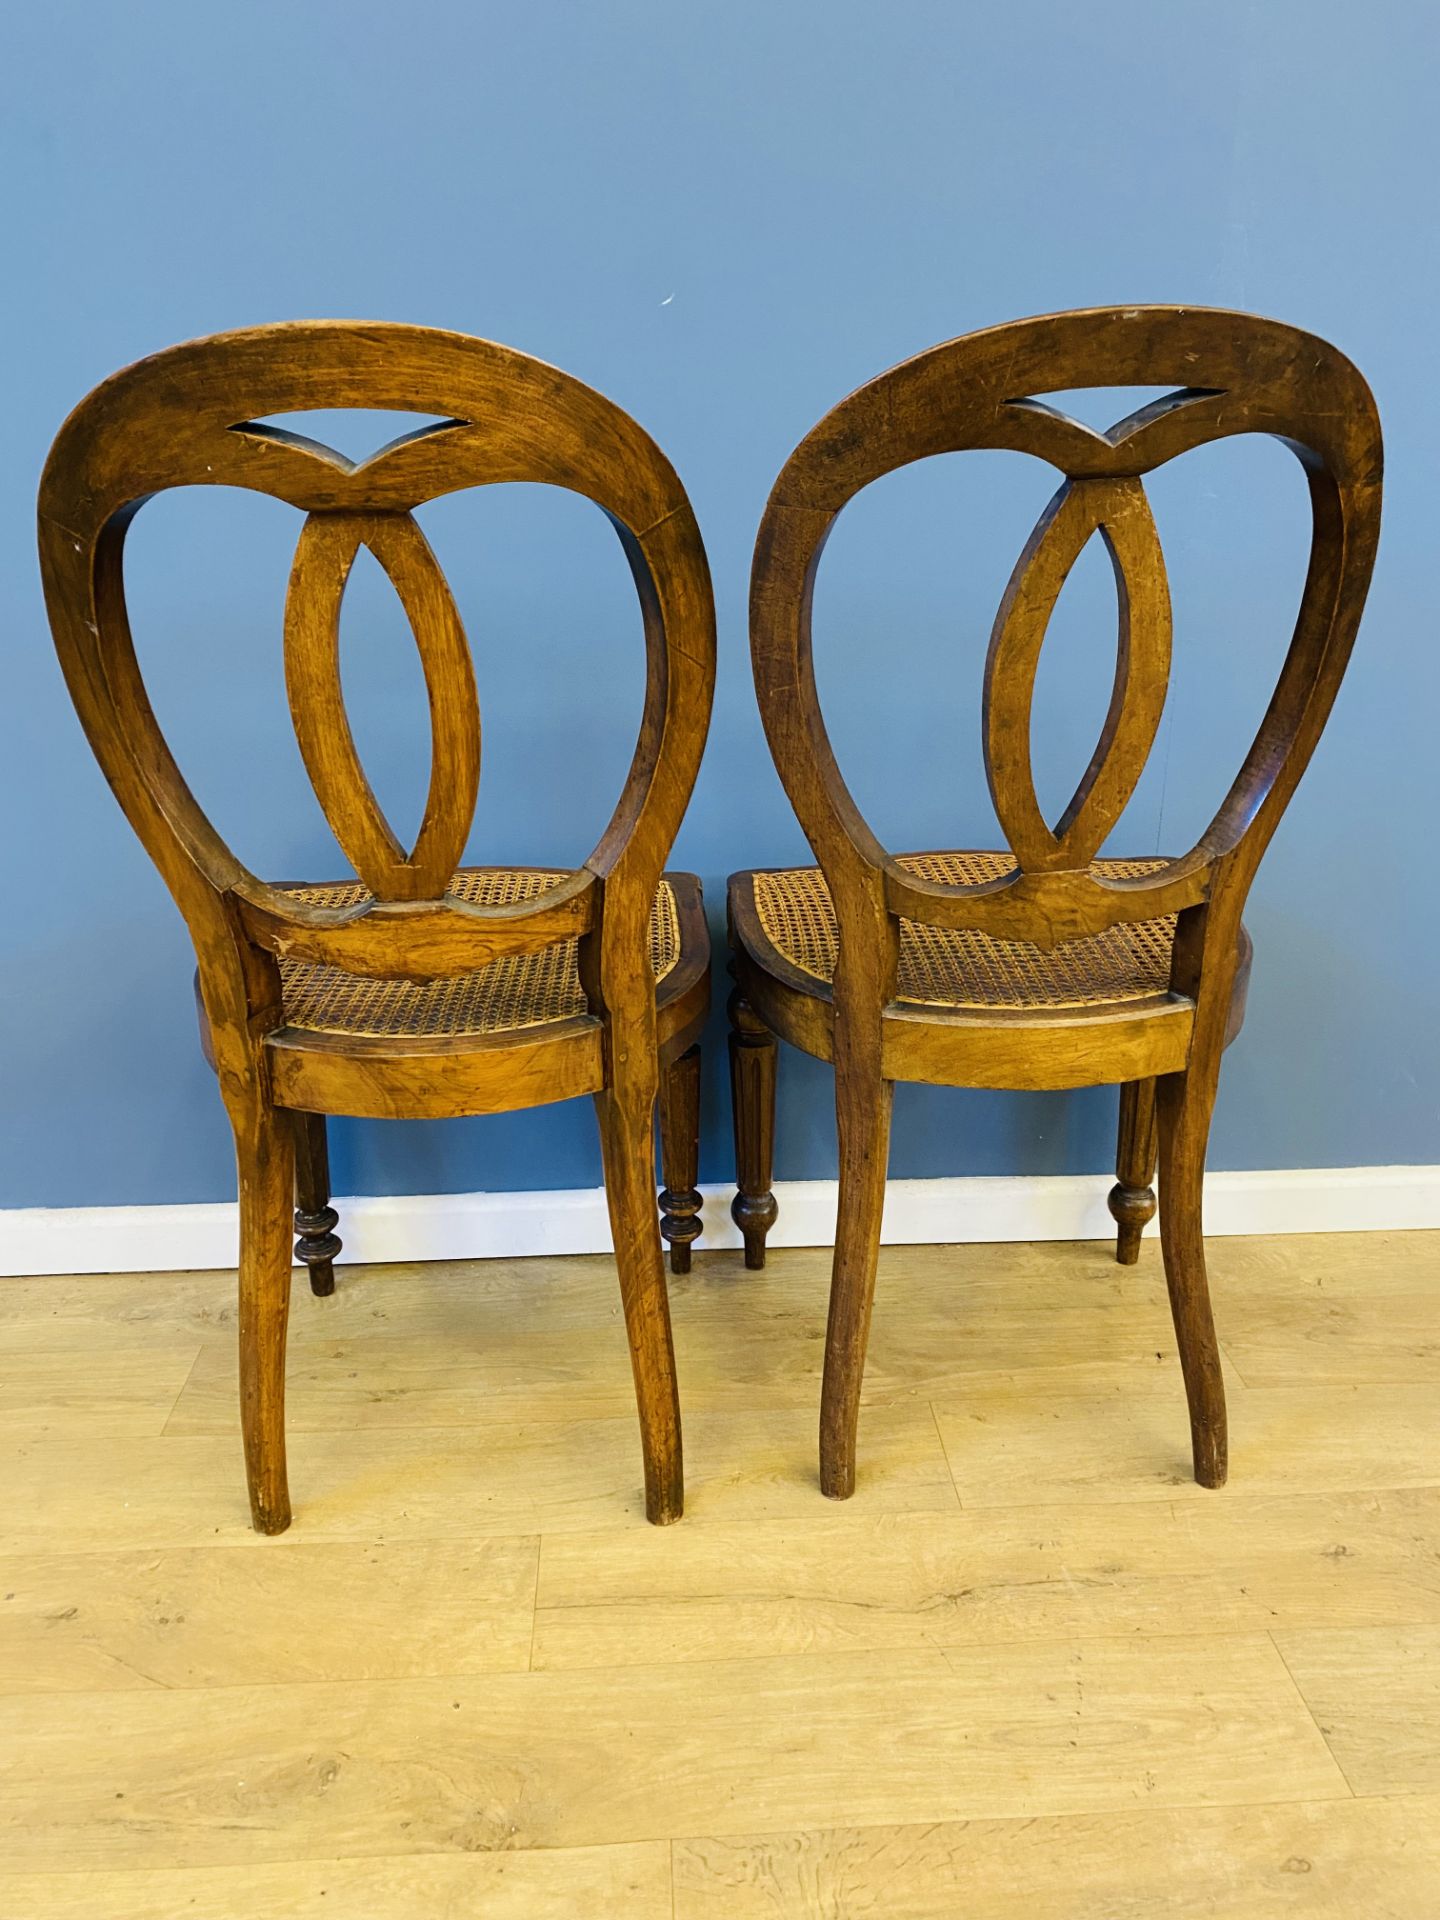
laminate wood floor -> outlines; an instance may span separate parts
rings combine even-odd
[[[0,1916],[5,1920],[552,1920],[1203,1920],[1436,1920],[1440,1913],[1440,1234],[1214,1240],[1209,1251],[1232,1408],[1232,1482],[1220,1493],[1196,1488],[1157,1246],[1122,1270],[1101,1244],[893,1248],[883,1254],[854,1500],[828,1504],[816,1489],[815,1436],[829,1254],[780,1250],[760,1276],[723,1252],[671,1285],[686,1423],[688,1515],[668,1531],[644,1525],[629,1373],[612,1263],[603,1257],[340,1270],[336,1295],[317,1302],[297,1275],[289,1361],[293,1530],[273,1541],[249,1533],[236,1422],[233,1275],[0,1280]]]

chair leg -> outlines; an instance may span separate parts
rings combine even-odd
[[[765,1266],[766,1238],[778,1216],[778,1205],[771,1189],[772,1179],[778,1044],[737,986],[728,999],[731,1030],[728,1043],[730,1067],[737,1189],[731,1208],[732,1218],[743,1234],[746,1269],[761,1270]]]
[[[322,1114],[294,1113],[296,1160],[295,1205],[296,1258],[308,1267],[312,1294],[323,1297],[334,1293],[333,1261],[343,1247],[333,1230],[338,1224],[338,1214],[330,1205],[326,1120]]]
[[[854,1492],[859,1405],[876,1274],[887,1171],[893,1082],[843,1065],[837,1033],[836,1096],[839,1161],[839,1197],[826,1344],[820,1428],[820,1475],[822,1492],[832,1499],[847,1498]]]
[[[1117,1224],[1116,1260],[1121,1264],[1137,1263],[1143,1230],[1157,1210],[1154,1182],[1158,1153],[1156,1122],[1156,1085],[1154,1077],[1121,1085],[1116,1166],[1117,1182],[1108,1195],[1109,1210]]]
[[[664,1185],[659,1195],[660,1230],[669,1247],[670,1271],[677,1276],[691,1272],[691,1245],[700,1235],[702,1197],[698,1189],[701,1065],[701,1047],[694,1045],[661,1070],[659,1089],[661,1152]]]
[[[1206,1488],[1223,1486],[1227,1473],[1227,1423],[1223,1378],[1207,1283],[1202,1213],[1203,1178],[1214,1084],[1179,1073],[1161,1077],[1157,1087],[1160,1231],[1167,1282],[1189,1408],[1195,1479]]]
[[[609,1211],[638,1404],[645,1478],[646,1517],[660,1526],[679,1520],[683,1511],[683,1467],[679,1403],[663,1260],[655,1208],[653,1116],[654,1092],[628,1082],[606,1088],[595,1095]]]
[[[242,1431],[253,1526],[263,1534],[279,1534],[290,1525],[284,1423],[285,1354],[291,1277],[291,1234],[295,1165],[295,1134],[287,1113],[256,1103],[249,1113],[232,1112],[239,1179],[239,1345]]]

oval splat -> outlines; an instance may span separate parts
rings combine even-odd
[[[381,901],[439,899],[463,856],[478,792],[480,749],[479,706],[470,651],[449,586],[420,527],[408,513],[316,512],[304,522],[291,574],[285,611],[285,673],[292,718],[304,764],[335,837],[360,878]],[[339,622],[345,588],[360,546],[368,546],[392,583],[409,620],[424,674],[431,727],[432,761],[426,808],[414,848],[408,855],[396,837],[364,773],[346,714],[340,677]]]
[[[986,660],[983,717],[986,770],[996,815],[1021,868],[1032,873],[1087,868],[1126,806],[1137,784],[1157,732],[1167,691],[1172,639],[1171,607],[1163,557],[1148,501],[1138,478],[1070,480],[1054,496],[1016,564],[998,613]],[[1115,574],[1119,614],[1115,676],[1107,715],[1091,761],[1053,831],[1045,821],[1036,794],[1031,757],[1031,716],[1040,651],[1062,587],[1080,552],[1098,530],[1107,547]]]

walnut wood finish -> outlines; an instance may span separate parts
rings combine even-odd
[[[699,767],[714,683],[714,613],[704,551],[685,492],[665,458],[633,420],[591,389],[524,354],[458,334],[394,325],[318,321],[218,335],[161,353],[103,382],[64,423],[46,466],[38,507],[41,562],[56,648],[82,724],[114,792],[185,916],[196,948],[205,1040],[235,1134],[241,1201],[240,1330],[244,1438],[254,1525],[278,1533],[290,1520],[284,1451],[284,1359],[293,1206],[318,1289],[333,1258],[321,1119],[297,1124],[292,1113],[432,1117],[508,1110],[586,1093],[595,1095],[642,1430],[649,1518],[675,1520],[682,1504],[680,1426],[655,1202],[653,1114],[661,1066],[695,1043],[708,1005],[708,951],[697,883],[677,889],[684,951],[658,997],[646,941],[652,900]],[[558,485],[596,502],[616,529],[638,591],[647,651],[646,695],[637,749],[616,811],[585,864],[538,899],[492,909],[447,896],[474,814],[480,762],[480,719],[470,654],[451,595],[412,510],[454,489],[513,481]],[[179,485],[232,485],[272,494],[304,514],[285,610],[285,677],[301,753],[327,821],[371,896],[358,907],[308,904],[253,875],[227,846],[187,788],[148,702],[129,631],[122,578],[125,531],[149,496]],[[380,979],[450,976],[578,936],[586,1013],[504,1034],[371,1040],[286,1026],[279,962],[298,959]],[[414,848],[401,846],[368,784],[343,707],[337,629],[346,579],[362,544],[388,573],[411,623],[429,699],[433,751],[429,799]],[[441,416],[357,464],[315,441],[262,424],[265,415],[350,406]]]
[[[700,1130],[701,1050],[697,1044],[678,1056],[661,1073],[659,1103],[663,1187],[659,1196],[661,1233],[668,1245],[671,1273],[681,1276],[691,1271],[691,1247],[702,1231],[700,1212],[703,1198],[698,1188]]]
[[[1196,1478],[1213,1487],[1225,1478],[1225,1407],[1204,1267],[1200,1188],[1221,1052],[1242,1021],[1251,948],[1240,919],[1253,874],[1318,740],[1340,683],[1363,608],[1379,530],[1382,442],[1372,395],[1351,362],[1313,335],[1240,313],[1157,307],[1092,310],[1023,321],[949,342],[893,369],[840,403],[803,441],[777,479],[758,536],[752,580],[752,649],[758,698],[773,758],[827,882],[839,933],[834,981],[820,981],[784,961],[759,924],[751,874],[731,879],[730,914],[740,1005],[777,1035],[835,1064],[841,1189],[821,1419],[821,1478],[825,1492],[843,1497],[854,1487],[856,1423],[880,1229],[891,1092],[897,1078],[1011,1089],[1125,1084],[1115,1196],[1119,1259],[1135,1258],[1157,1152],[1164,1259],[1190,1409]],[[1059,469],[1063,481],[1019,559],[999,610],[984,670],[983,750],[991,794],[1015,864],[1001,878],[971,885],[926,879],[900,865],[871,832],[842,779],[820,713],[811,650],[811,596],[826,538],[845,503],[880,475],[933,454],[982,447],[1028,452]],[[1313,536],[1305,588],[1286,661],[1245,763],[1196,846],[1140,877],[1106,875],[1094,861],[1139,780],[1163,711],[1172,639],[1168,583],[1142,477],[1192,448],[1242,432],[1275,435],[1297,455],[1309,489]],[[1178,914],[1169,989],[1146,1000],[1073,1007],[936,1008],[895,998],[901,920],[1051,948],[1125,923]],[[1053,828],[1042,818],[1030,764],[1030,713],[1040,646],[1065,577],[1087,541],[1098,532],[1114,565],[1120,617],[1114,682],[1100,740],[1072,799]],[[1100,434],[1031,396],[1086,387],[1170,384],[1177,389]],[[739,1159],[748,1179],[770,1122],[738,1098]]]
[[[778,1204],[772,1190],[775,1111],[778,1048],[773,1034],[750,1005],[737,984],[727,1003],[730,1022],[729,1049],[737,1186],[731,1209],[732,1218],[743,1235],[746,1268],[754,1270],[764,1269],[767,1237],[778,1216]]]
[[[296,1114],[296,1168],[295,1201],[296,1258],[309,1269],[312,1292],[320,1298],[334,1293],[333,1261],[342,1250],[342,1242],[334,1231],[340,1216],[330,1204],[330,1184],[326,1122],[322,1114]]]
[[[1156,1084],[1154,1078],[1126,1083],[1121,1086],[1117,1151],[1117,1182],[1108,1195],[1108,1206],[1118,1226],[1116,1256],[1118,1263],[1130,1266],[1138,1261],[1142,1232],[1156,1212],[1157,1202],[1153,1184],[1159,1152],[1156,1113]]]

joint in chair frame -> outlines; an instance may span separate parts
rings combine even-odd
[[[835,1064],[839,1201],[820,1424],[821,1487],[834,1498],[853,1492],[859,1399],[876,1270],[895,1080],[1017,1090],[1120,1084],[1117,1183],[1110,1196],[1120,1261],[1133,1262],[1158,1193],[1162,1249],[1190,1415],[1195,1478],[1218,1487],[1228,1467],[1224,1391],[1206,1281],[1201,1205],[1204,1162],[1221,1056],[1242,1022],[1252,949],[1241,916],[1253,874],[1327,721],[1360,621],[1378,538],[1383,448],[1373,397],[1352,363],[1314,335],[1245,314],[1171,307],[1095,309],[1019,321],[939,345],[861,387],[813,428],[779,474],[758,534],[752,577],[751,632],[755,685],[771,753],[819,869],[736,873],[728,886],[739,1221],[751,1266],[760,1266],[776,1206],[769,1192],[776,1036]],[[983,672],[983,757],[1006,850],[891,855],[873,835],[845,785],[824,728],[811,655],[811,597],[825,542],[844,504],[881,475],[934,454],[989,447],[1029,453],[1058,469],[1063,479],[1021,554],[999,607]],[[1171,643],[1170,591],[1143,476],[1194,448],[1241,432],[1276,436],[1296,454],[1309,487],[1313,534],[1304,590],[1288,653],[1251,749],[1212,822],[1181,857],[1126,861],[1097,857],[1139,781],[1165,706]],[[1035,669],[1049,619],[1071,565],[1097,531],[1110,553],[1120,606],[1117,663],[1109,706],[1090,766],[1053,830],[1040,812],[1029,755]],[[1170,385],[1177,389],[1099,433],[1031,396],[1085,388]]]
[[[594,1099],[640,1418],[648,1518],[678,1519],[683,1502],[680,1420],[656,1203],[653,1126],[657,1096],[664,1119],[667,1217],[678,1271],[694,1236],[696,1046],[708,1006],[708,940],[697,879],[662,872],[699,769],[714,686],[714,616],[706,558],[689,502],[669,463],[635,421],[590,388],[525,354],[454,333],[387,323],[305,322],[218,335],[164,351],[106,380],[66,420],[46,465],[38,504],[41,563],[54,641],[81,723],[120,804],[170,889],[195,942],[202,1038],[234,1131],[239,1179],[241,1417],[253,1522],[268,1534],[290,1524],[283,1413],[292,1220],[317,1294],[332,1290],[337,1217],[329,1202],[324,1116],[435,1117],[508,1111],[589,1093]],[[412,510],[454,490],[515,480],[560,486],[596,502],[617,530],[640,599],[647,656],[645,706],[628,782],[594,851],[576,871],[461,867],[479,787],[480,716],[471,655],[450,590]],[[317,798],[356,879],[323,884],[271,885],[248,871],[191,795],[150,708],[129,630],[122,577],[126,528],[150,495],[182,485],[236,486],[274,495],[303,515],[284,615],[285,680],[298,743]],[[347,578],[362,546],[388,574],[412,627],[426,682],[432,742],[430,791],[416,844],[406,852],[370,791],[345,712],[339,676],[339,615]],[[321,444],[262,423],[264,416],[347,406],[441,416],[357,464]]]

